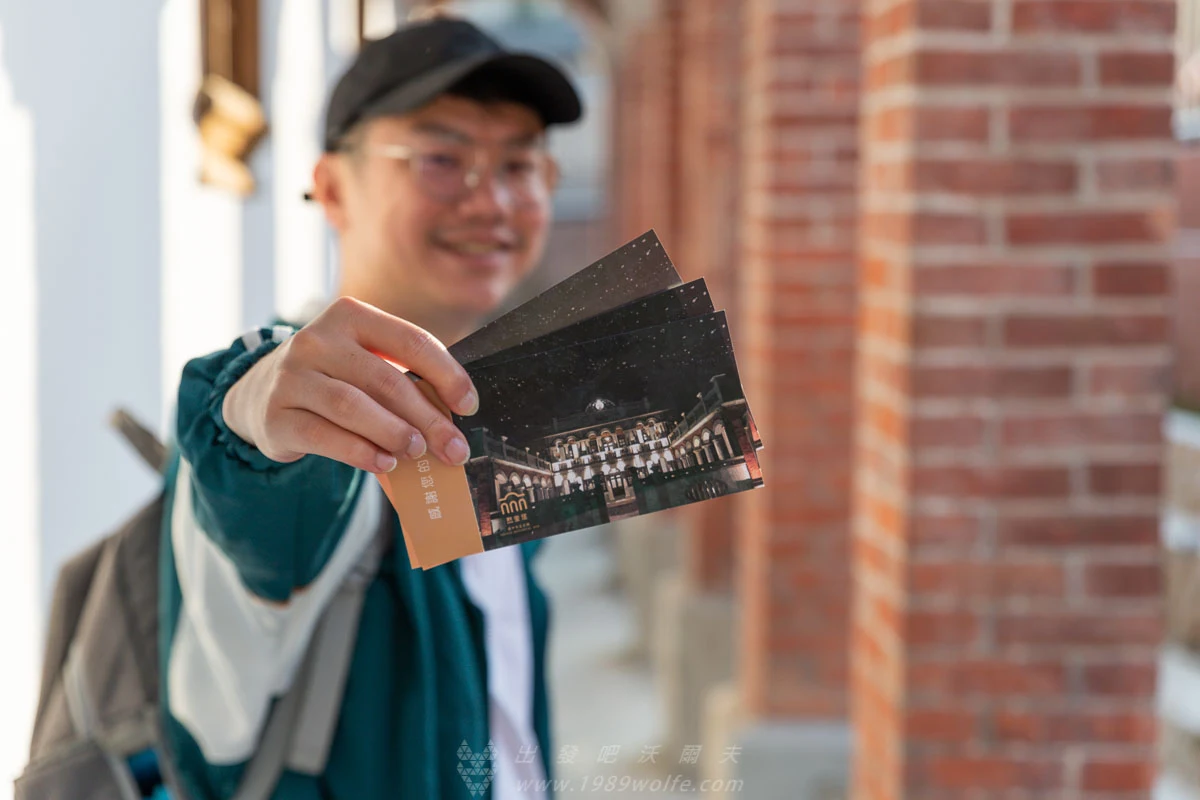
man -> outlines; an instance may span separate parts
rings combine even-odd
[[[479,400],[465,372],[442,346],[470,332],[533,269],[545,246],[556,169],[544,148],[546,127],[579,119],[581,102],[563,73],[540,58],[511,54],[466,21],[435,17],[367,45],[334,90],[327,113],[325,151],[314,169],[312,195],[339,236],[342,273],[338,299],[302,328],[279,326],[245,335],[228,349],[188,363],[179,393],[179,450],[163,550],[175,569],[165,571],[162,662],[167,739],[182,783],[194,798],[233,797],[276,699],[289,688],[323,610],[378,537],[380,513],[396,524],[373,475],[427,453],[450,464],[464,464],[470,452],[460,432],[388,360],[422,375],[457,414],[474,414]],[[499,800],[539,797],[551,763],[544,667],[547,603],[529,574],[530,547],[507,547],[424,572],[411,570],[404,547],[392,544],[366,590],[353,656],[326,765],[319,775],[287,769],[270,796],[276,800],[472,797],[458,768],[495,743],[493,796]]]

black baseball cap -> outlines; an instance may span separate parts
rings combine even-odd
[[[335,151],[343,138],[357,123],[377,117],[404,114],[420,108],[466,79],[487,74],[513,87],[513,97],[537,111],[545,125],[573,123],[582,117],[582,103],[568,76],[551,62],[531,54],[510,51],[470,22],[459,18],[438,17],[402,26],[389,36],[365,44],[351,66],[335,86],[327,108],[323,147],[328,152]]]

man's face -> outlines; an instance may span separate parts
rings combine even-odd
[[[485,104],[445,95],[417,112],[401,117],[385,117],[366,123],[352,151],[338,156],[342,210],[335,220],[345,252],[356,262],[345,268],[373,270],[367,281],[375,286],[382,280],[403,293],[408,302],[420,302],[436,312],[477,316],[490,312],[534,268],[543,251],[550,220],[550,186],[543,181],[530,181],[525,170],[541,156],[543,125],[534,110],[514,103]],[[450,164],[465,157],[479,164],[477,183],[452,196],[439,178],[452,173]]]

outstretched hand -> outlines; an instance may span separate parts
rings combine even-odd
[[[453,412],[465,416],[478,412],[478,396],[467,374],[436,337],[413,324],[360,301],[344,297],[332,302],[319,316],[254,365],[227,393],[222,409],[227,426],[273,461],[289,463],[309,454],[324,456],[373,473],[390,472],[401,458],[418,458],[428,451],[449,465],[463,465],[469,458],[469,446],[456,426],[428,400],[397,364],[424,378]]]

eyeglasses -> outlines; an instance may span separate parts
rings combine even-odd
[[[456,203],[466,198],[480,186],[486,170],[490,168],[495,182],[505,190],[516,206],[526,207],[543,203],[557,183],[559,173],[556,161],[541,147],[521,147],[503,151],[495,164],[489,164],[493,160],[486,148],[449,144],[427,145],[405,145],[397,144],[375,145],[358,144],[346,147],[347,151],[355,150],[368,154],[405,162],[422,190],[433,199],[448,203]]]

